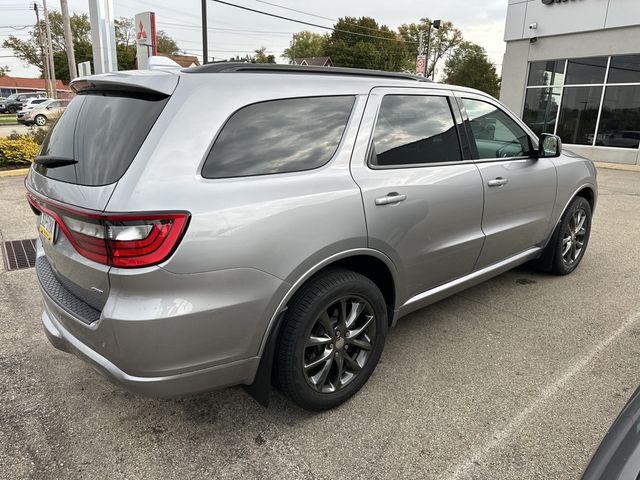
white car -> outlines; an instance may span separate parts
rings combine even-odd
[[[50,98],[42,97],[38,98],[31,98],[26,101],[23,105],[21,111],[21,112],[34,109],[38,105],[51,100]]]

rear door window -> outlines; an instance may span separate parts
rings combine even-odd
[[[216,139],[202,169],[202,177],[207,178],[224,178],[303,171],[317,168],[329,162],[335,153],[341,140],[355,100],[355,96],[333,96],[286,99],[276,100],[249,105],[239,110],[231,116]]]
[[[76,96],[68,105],[62,116],[52,127],[43,144],[40,155],[47,156],[69,158],[76,160],[77,164],[53,168],[48,168],[36,164],[34,168],[38,172],[52,179],[89,186],[98,186],[117,182],[128,168],[168,100],[166,96],[131,95],[119,93],[103,92]]]
[[[447,98],[442,96],[406,95],[386,95],[382,101],[373,136],[373,149],[370,162],[374,166],[382,167],[393,166],[409,166],[433,163],[457,161],[462,160],[459,140],[451,109]]]

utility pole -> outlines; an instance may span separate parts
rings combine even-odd
[[[202,39],[203,61],[203,65],[208,63],[208,50],[207,27],[207,9],[206,2],[209,0],[201,0],[201,5],[202,27]]]
[[[44,17],[46,34],[47,34],[47,45],[49,57],[50,78],[52,89],[52,97],[50,98],[57,99],[57,93],[55,73],[55,69],[53,53],[53,47],[51,37],[51,32],[49,22],[48,14],[48,10],[46,4],[46,0],[42,0],[43,4]]]
[[[38,39],[40,48],[43,65],[43,71],[45,82],[45,89],[47,97],[51,98],[52,92],[51,94],[50,73],[48,55],[45,55],[44,47],[44,43],[42,35],[42,29],[40,24],[40,20],[38,6],[34,1],[33,8],[36,15]]]
[[[432,23],[429,19],[429,25],[427,39],[426,60],[425,73],[425,77],[429,76],[428,75],[428,66],[429,58],[431,43],[431,31],[432,27],[439,29],[441,26],[441,20],[434,20]],[[434,59],[432,73],[432,81],[435,77],[435,54]]]
[[[70,79],[72,80],[77,77],[77,70],[76,66],[72,34],[67,0],[60,0],[65,41],[65,45],[67,52],[68,63]]]

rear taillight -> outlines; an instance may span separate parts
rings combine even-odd
[[[178,245],[186,229],[190,215],[185,212],[116,214],[89,212],[70,208],[44,201],[29,192],[28,197],[29,202],[35,210],[49,214],[55,219],[60,229],[79,253],[87,258],[102,264],[125,268],[150,266],[161,262],[168,258]]]

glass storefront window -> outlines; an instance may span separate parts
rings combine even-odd
[[[623,56],[616,56],[612,57],[608,79],[607,83],[640,83],[640,55],[625,55]]]
[[[568,61],[566,80],[565,84],[570,84],[574,85],[579,84],[593,84],[604,83],[607,65],[608,61],[608,57],[592,57],[590,58],[572,59]]]
[[[601,99],[602,89],[601,85],[597,87],[566,87],[564,90],[557,133],[565,143],[583,145],[592,145],[594,138],[598,113]]]
[[[530,64],[530,68],[528,82],[528,86],[549,86],[562,85],[564,81],[565,60],[552,60],[550,61],[546,61],[534,62]]]
[[[640,85],[635,86],[615,86],[606,88],[601,117],[595,145],[624,148],[638,148],[640,144]]]
[[[531,88],[526,91],[526,96],[522,120],[538,135],[542,133],[553,133],[555,128],[556,121],[560,100],[561,88]]]

